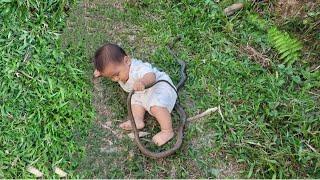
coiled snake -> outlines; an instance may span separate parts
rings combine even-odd
[[[180,104],[178,97],[174,108],[177,111],[180,117],[181,122],[179,128],[178,126],[177,135],[177,140],[173,147],[172,148],[165,151],[159,152],[153,152],[149,150],[142,144],[140,140],[139,133],[136,126],[131,108],[131,100],[132,96],[135,92],[134,90],[129,93],[127,100],[128,112],[129,118],[131,122],[134,135],[134,138],[135,142],[142,153],[147,156],[154,159],[163,158],[168,156],[172,154],[181,147],[182,142],[183,138],[183,133],[187,117],[186,113],[183,108]],[[185,62],[177,58],[175,54],[172,50],[174,45],[177,41],[181,39],[181,36],[178,36],[173,42],[170,46],[169,44],[168,47],[170,54],[176,58],[181,67],[180,70],[180,75],[181,77],[179,82],[176,86],[175,90],[174,86],[167,81],[165,80],[160,80],[152,84],[147,87],[145,87],[146,89],[151,87],[158,83],[163,82],[165,82],[169,84],[176,92],[178,96],[178,92],[184,84],[187,78],[185,72],[186,66]]]

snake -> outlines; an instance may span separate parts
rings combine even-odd
[[[187,115],[185,111],[181,105],[180,106],[179,98],[177,98],[174,109],[179,114],[180,120],[181,121],[179,126],[178,126],[176,138],[176,142],[173,146],[173,147],[167,150],[159,152],[155,152],[151,151],[148,149],[141,143],[138,130],[135,123],[134,118],[132,111],[131,104],[131,100],[132,96],[135,92],[133,89],[129,94],[127,98],[128,116],[129,120],[131,121],[132,129],[134,136],[134,140],[141,152],[146,156],[154,159],[158,159],[166,157],[175,153],[181,146],[183,141],[184,133],[184,129],[187,119]],[[172,43],[167,45],[169,52],[177,61],[180,65],[180,80],[176,86],[175,88],[170,82],[169,82],[165,80],[159,80],[145,87],[145,89],[146,89],[150,88],[159,83],[162,82],[168,83],[175,91],[177,93],[177,97],[178,97],[178,92],[184,85],[187,78],[186,71],[186,63],[182,60],[178,59],[176,55],[173,51],[173,47],[175,43],[181,39],[181,36],[178,36],[178,37],[174,39]]]

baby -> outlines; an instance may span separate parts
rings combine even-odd
[[[156,145],[161,146],[173,138],[174,134],[172,126],[171,113],[175,105],[177,95],[174,89],[170,85],[165,82],[161,82],[146,90],[145,87],[159,80],[166,80],[173,85],[173,84],[170,78],[167,74],[156,69],[149,64],[133,58],[130,58],[122,48],[114,44],[108,43],[99,48],[96,52],[94,58],[94,67],[95,65],[94,77],[105,77],[119,83],[122,88],[127,92],[135,90],[135,92],[131,99],[132,111],[137,128],[137,129],[141,129],[145,127],[144,119],[144,115],[146,111],[156,118],[156,119],[160,125],[161,131],[151,138]],[[132,130],[130,119],[120,124],[120,128],[127,130]]]

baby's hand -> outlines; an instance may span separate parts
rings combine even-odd
[[[138,91],[143,91],[145,88],[145,84],[140,80],[139,80],[135,81],[135,83],[133,85],[133,90]]]

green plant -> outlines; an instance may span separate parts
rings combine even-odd
[[[268,21],[264,19],[262,19],[259,15],[254,13],[255,14],[248,14],[248,15],[247,19],[249,23],[254,25],[260,30],[265,31],[268,27]]]
[[[302,45],[298,39],[292,37],[286,32],[281,31],[276,28],[277,27],[273,27],[268,30],[268,38],[270,42],[278,52],[280,55],[279,59],[283,61],[284,64],[286,64],[290,66],[295,62],[301,57],[301,52],[300,52],[303,46]]]

